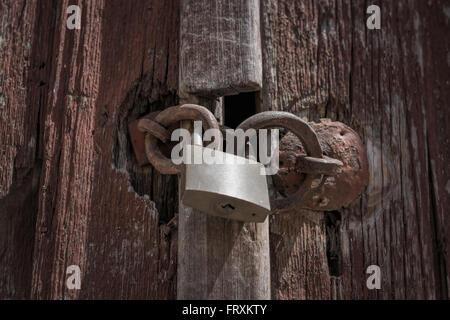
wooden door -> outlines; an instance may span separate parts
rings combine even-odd
[[[128,133],[128,124],[144,114],[174,105],[186,99],[179,85],[180,65],[180,11],[185,0],[43,1],[7,0],[0,4],[0,297],[27,299],[133,299],[173,299],[177,297],[177,246],[178,182],[176,177],[162,175],[150,167],[138,167]],[[449,295],[449,217],[446,209],[449,203],[449,118],[446,108],[450,99],[448,40],[449,8],[446,1],[376,1],[381,9],[381,30],[369,30],[366,25],[368,3],[364,1],[345,1],[263,0],[259,4],[262,81],[251,89],[260,91],[259,110],[285,110],[314,121],[327,117],[347,124],[359,133],[366,146],[370,168],[370,182],[363,195],[348,208],[334,212],[318,213],[314,219],[293,213],[271,217],[269,222],[270,264],[270,290],[272,299],[447,299]],[[67,267],[77,264],[81,271],[81,290],[66,287]],[[366,268],[377,264],[381,271],[381,289],[368,290]],[[75,4],[81,8],[81,29],[68,29],[66,8]],[[200,97],[206,106],[227,93],[220,91]],[[226,55],[242,54],[231,49]]]

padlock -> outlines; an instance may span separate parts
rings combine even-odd
[[[265,167],[260,163],[252,160],[215,150],[214,155],[215,159],[222,159],[221,163],[208,164],[204,162],[199,164],[191,163],[186,163],[184,167],[184,173],[182,176],[182,200],[183,204],[201,211],[204,213],[225,218],[247,222],[264,222],[267,217],[270,213],[270,207],[269,192],[267,180],[267,176],[263,174]],[[202,152],[203,147],[195,145],[188,145],[185,150],[190,154],[194,152]]]
[[[320,126],[312,125],[321,132],[322,140],[320,144],[315,131],[309,124],[293,114],[277,111],[269,111],[256,114],[241,123],[237,128],[244,131],[275,127],[282,127],[292,132],[301,142],[294,142],[296,152],[290,157],[296,160],[287,167],[291,174],[286,176],[286,168],[272,179],[265,174],[265,168],[261,163],[219,151],[216,144],[223,139],[215,139],[208,147],[215,149],[215,153],[227,161],[220,163],[174,163],[158,146],[158,140],[167,144],[170,136],[170,127],[181,121],[187,121],[185,129],[189,129],[191,120],[202,122],[202,129],[220,129],[215,116],[207,109],[201,106],[188,104],[168,108],[154,116],[150,114],[130,124],[130,134],[138,163],[142,166],[151,163],[159,173],[181,175],[181,198],[184,204],[211,215],[248,222],[263,222],[269,214],[288,212],[294,209],[305,209],[321,211],[337,210],[347,205],[361,193],[368,181],[368,165],[363,143],[357,134],[343,124],[323,120]],[[192,141],[183,139],[183,143],[193,143],[189,148],[203,150],[203,141],[200,133],[193,130]],[[326,154],[332,154],[336,159],[325,156],[321,144],[329,147]],[[346,197],[342,196],[342,186],[346,187]],[[245,164],[236,165],[246,159]],[[292,176],[296,178],[293,183]]]

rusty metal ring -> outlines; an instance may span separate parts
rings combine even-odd
[[[219,130],[219,126],[217,121],[213,114],[206,108],[198,105],[190,104],[176,106],[170,107],[162,111],[155,117],[155,121],[166,128],[176,122],[184,120],[197,120],[202,122],[204,130],[212,128]],[[174,164],[170,159],[163,155],[157,144],[158,138],[149,133],[147,133],[145,137],[145,151],[149,162],[162,174],[181,174],[181,165]],[[219,141],[214,141],[213,146],[219,143]]]
[[[147,118],[143,118],[138,121],[137,126],[140,131],[146,134],[150,134],[150,135],[154,136],[160,140],[165,143],[170,140],[170,136],[168,132],[168,130],[158,123],[157,122]]]
[[[247,130],[251,128],[256,130],[265,128],[276,127],[282,127],[289,130],[299,138],[308,156],[321,159],[323,156],[322,150],[315,132],[308,124],[300,118],[288,112],[274,111],[268,111],[259,113],[249,118],[240,124],[237,129]],[[280,199],[271,199],[271,206],[272,210],[287,209],[298,206],[301,207],[302,201],[315,185],[314,181],[321,178],[320,174],[307,173],[303,182],[296,193],[286,198]]]

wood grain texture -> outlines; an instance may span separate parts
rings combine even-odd
[[[178,232],[179,242],[177,295],[179,299],[231,299],[235,300],[250,299],[270,299],[270,271],[269,248],[268,219],[265,223],[244,223],[212,216],[180,205],[179,228]]]
[[[270,234],[271,290],[273,299],[328,299],[330,295],[330,289],[326,250],[326,228],[323,222],[321,213],[309,213],[318,217],[310,219],[302,213],[293,212],[271,217],[270,222]]]
[[[35,16],[36,1],[1,1],[0,6],[0,298],[7,299],[24,299],[29,297],[31,274],[35,222],[37,207],[37,194],[40,169],[40,165],[37,155],[39,147],[38,141],[39,131],[39,111],[42,106],[42,95],[45,85],[40,84],[37,79],[45,73],[44,67],[38,67],[41,54],[36,51],[35,43],[37,34],[34,28],[39,19]],[[45,53],[45,45],[39,48]]]
[[[271,283],[248,264],[248,260],[268,262],[266,235],[265,230],[202,215],[190,227],[206,231],[180,241],[181,249],[203,241],[205,250],[197,252],[188,247],[208,273],[200,273],[190,265],[190,290],[207,287],[196,296],[260,298],[259,288],[276,299],[387,299],[448,298],[450,293],[449,150],[449,40],[450,6],[443,0],[380,1],[383,29],[371,31],[366,29],[366,1],[323,0],[317,1],[262,0],[261,4],[263,74],[250,64],[257,60],[255,21],[258,15],[247,6],[259,1],[240,1],[242,7],[217,5],[224,2],[206,2],[201,9],[192,1],[183,1],[182,12],[200,16],[206,9],[224,29],[194,32],[191,39],[180,37],[180,2],[176,0],[103,1],[5,0],[0,2],[0,298],[68,299],[109,298],[174,299],[177,295],[177,178],[161,176],[150,167],[140,168],[134,158],[127,131],[128,123],[144,114],[178,103],[179,64],[180,59],[198,56],[194,49],[206,50],[201,42],[212,35],[226,35],[215,43],[223,48],[198,57],[201,66],[217,63],[216,58],[228,59],[229,63],[204,75],[225,80],[220,86],[207,88],[214,95],[235,93],[239,90],[255,90],[263,84],[262,105],[265,110],[286,110],[315,121],[325,116],[345,123],[358,131],[367,146],[372,180],[364,193],[350,208],[334,213],[302,215],[295,213],[270,218]],[[79,4],[82,10],[82,30],[65,29],[65,8],[70,4]],[[365,269],[372,264],[381,266],[382,290],[367,290]],[[81,266],[81,291],[66,289],[66,267],[73,263]],[[212,28],[202,16],[194,27]],[[197,40],[196,47],[187,48],[181,43]],[[227,81],[241,83],[235,89]],[[239,27],[249,32],[237,35]],[[188,92],[183,83],[181,96]],[[257,286],[247,285],[250,278]]]
[[[172,224],[164,225],[176,212],[160,213],[157,202],[167,211],[174,210],[161,202],[178,198],[176,192],[164,195],[169,185],[176,186],[176,181],[162,178],[148,168],[140,169],[135,162],[127,135],[127,122],[135,119],[138,115],[176,103],[179,9],[177,1],[88,1],[78,2],[82,11],[82,30],[68,30],[65,26],[65,10],[69,1],[41,2],[34,13],[37,18],[49,14],[49,21],[54,21],[54,27],[43,41],[52,46],[48,53],[50,73],[45,109],[41,110],[43,131],[38,141],[42,144],[42,169],[39,186],[39,196],[31,289],[31,297],[35,299],[138,298],[174,298],[176,282],[176,231],[172,230]],[[65,285],[68,265],[79,265],[81,269],[81,290],[68,290]],[[148,195],[159,200],[155,203]]]
[[[317,226],[299,220],[296,216],[274,217],[270,225],[272,279],[296,279],[272,282],[272,298],[394,299],[449,298],[448,242],[450,230],[448,226],[449,182],[449,167],[445,162],[449,155],[448,113],[445,109],[449,102],[448,59],[449,38],[443,32],[449,23],[448,4],[444,1],[379,1],[382,17],[382,30],[366,29],[366,1],[293,1],[262,1],[263,66],[264,76],[263,101],[265,109],[286,110],[314,120],[327,117],[346,123],[359,132],[367,148],[371,173],[370,183],[360,200],[341,212],[341,222],[326,226],[326,219]],[[339,233],[341,271],[329,267],[329,274],[322,274],[318,285],[323,289],[316,291],[303,281],[299,270],[315,270],[332,255],[330,251],[330,237]],[[367,290],[365,269],[372,264],[381,266],[381,290]],[[312,248],[308,251],[319,253],[305,260],[304,246],[286,245],[292,239],[299,239],[299,243],[309,243]],[[326,242],[327,250],[322,249]]]
[[[225,1],[217,0],[181,0],[180,85],[181,92],[207,96],[219,96],[239,93],[245,91],[255,91],[260,89],[262,84],[262,75],[260,29],[260,7],[259,0],[229,0]]]

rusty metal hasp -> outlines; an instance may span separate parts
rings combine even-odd
[[[241,130],[271,128],[284,128],[290,132],[281,139],[279,148],[280,166],[279,171],[272,177],[258,174],[263,165],[257,162],[242,166],[229,164],[194,164],[176,165],[169,159],[171,131],[183,120],[201,120],[205,130],[210,128],[219,129],[217,121],[212,113],[204,107],[193,105],[181,105],[148,115],[130,124],[130,134],[137,161],[142,166],[150,163],[155,169],[164,174],[181,174],[184,193],[182,199],[185,204],[210,214],[238,220],[259,222],[264,221],[267,215],[300,208],[322,211],[337,210],[346,205],[359,196],[368,181],[368,168],[365,150],[359,136],[351,129],[341,123],[323,119],[319,124],[306,122],[291,113],[271,111],[257,114],[244,121],[236,128]],[[201,146],[190,146],[189,148],[204,148]]]

